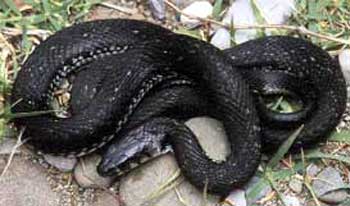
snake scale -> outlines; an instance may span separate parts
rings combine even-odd
[[[297,128],[303,123],[303,129],[294,144],[293,149],[312,145],[327,136],[339,122],[346,106],[346,90],[345,81],[338,64],[323,50],[303,39],[284,36],[272,36],[249,41],[227,50],[222,51],[205,42],[188,36],[177,34],[159,26],[136,20],[115,19],[81,23],[64,29],[51,36],[37,47],[25,62],[18,74],[12,92],[13,112],[26,112],[50,110],[54,93],[66,78],[74,76],[69,109],[70,117],[62,118],[50,114],[14,119],[16,125],[26,127],[23,137],[29,139],[29,144],[40,151],[57,155],[84,155],[100,148],[103,157],[98,167],[98,172],[102,175],[118,174],[129,166],[130,161],[142,161],[144,156],[163,151],[171,145],[182,172],[192,184],[200,188],[207,186],[209,193],[226,194],[233,188],[244,184],[255,172],[260,160],[261,152],[276,148]],[[190,118],[204,115],[209,116],[222,122],[227,135],[231,150],[225,161],[215,161],[206,155],[195,136],[183,122]],[[299,98],[303,106],[301,110],[291,113],[279,113],[266,108],[263,96],[281,94]]]

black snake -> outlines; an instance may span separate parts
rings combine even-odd
[[[346,91],[345,82],[338,64],[322,49],[302,39],[283,36],[272,36],[250,41],[223,52],[207,43],[187,36],[176,34],[159,26],[140,21],[117,19],[82,23],[62,30],[53,35],[39,45],[25,62],[16,79],[12,92],[13,112],[24,112],[50,110],[53,94],[66,78],[74,76],[69,118],[59,118],[51,114],[15,119],[15,124],[27,126],[23,136],[30,139],[29,143],[42,152],[60,155],[83,155],[102,147],[103,158],[98,168],[99,173],[103,175],[113,174],[127,166],[129,161],[142,159],[142,155],[164,150],[170,143],[183,173],[195,186],[202,188],[207,184],[208,192],[226,194],[234,187],[242,185],[254,174],[260,161],[261,148],[266,149],[275,148],[303,123],[304,127],[292,148],[295,149],[312,144],[327,136],[339,122],[346,105]],[[193,133],[182,123],[189,118],[201,115],[210,116],[222,122],[230,143],[231,152],[225,161],[218,162],[210,159],[202,149]],[[265,107],[263,96],[276,94],[290,95],[301,99],[303,107],[300,111],[286,114],[275,112]]]

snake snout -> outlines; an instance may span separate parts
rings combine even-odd
[[[120,173],[122,172],[121,169],[119,169],[117,165],[113,163],[110,159],[103,159],[100,163],[97,168],[97,172],[102,176],[104,177],[111,176],[117,174],[117,175],[121,175]]]

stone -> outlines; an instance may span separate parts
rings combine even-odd
[[[247,201],[245,197],[245,191],[240,189],[234,189],[224,201],[224,204],[222,206],[236,205],[243,206],[247,206]]]
[[[227,25],[232,25],[230,24],[239,25],[252,25],[256,24],[256,20],[254,14],[254,13],[250,5],[249,1],[243,0],[237,0],[232,3],[224,17],[222,22]],[[252,29],[248,29],[250,30],[236,30],[235,32],[234,39],[237,44],[239,44],[252,39],[255,39],[257,34],[256,30]]]
[[[267,24],[284,24],[292,14],[295,9],[294,0],[257,0],[253,2],[255,2],[260,12]],[[233,22],[234,25],[253,25],[258,24],[255,14],[250,1],[242,0],[235,0],[231,5],[224,17],[222,22],[230,26]],[[234,38],[236,43],[239,44],[249,40],[257,38],[257,31],[254,29],[236,30]],[[266,29],[266,33],[269,34],[272,33]]]
[[[294,178],[292,178],[289,183],[288,185],[290,189],[294,192],[298,194],[302,192],[303,186],[303,184],[301,180]]]
[[[101,159],[101,157],[100,156],[96,154],[92,154],[81,159],[78,164],[75,168],[74,171],[74,175],[75,179],[80,186],[84,188],[106,188],[112,185],[113,181],[114,181],[115,177],[103,177],[98,174],[97,170],[97,166]]]
[[[339,172],[334,168],[330,167],[326,167],[325,169],[318,174],[316,179],[313,181],[312,186],[314,190],[316,195],[319,199],[320,200],[324,202],[333,204],[337,204],[343,201],[347,198],[347,193],[345,189],[344,191],[345,184],[342,179]]]
[[[321,170],[318,166],[312,163],[311,164],[307,166],[306,170],[306,174],[311,177],[315,177]]]
[[[293,0],[256,0],[256,3],[262,14],[265,20],[268,24],[282,24],[286,23],[295,10],[295,1]]]
[[[286,195],[288,196],[284,196],[284,201],[286,205],[287,206],[299,206],[301,205],[299,199],[297,197],[293,196]]]
[[[166,9],[165,8],[165,4],[164,0],[151,0],[147,1],[149,2],[150,11],[151,11],[153,18],[158,19],[156,20],[164,21],[166,17],[165,13]]]
[[[192,28],[193,27],[197,26],[200,22],[199,20],[187,17],[186,15],[188,15],[192,17],[195,17],[206,18],[212,15],[213,10],[213,6],[207,1],[196,1],[194,2],[182,10],[182,12],[185,14],[181,14],[180,18],[180,22],[187,26]]]
[[[341,67],[343,73],[346,80],[347,84],[350,84],[350,49],[343,49],[345,50],[341,51],[338,57],[339,63]]]
[[[12,154],[11,153],[13,149],[16,145],[17,140],[13,138],[4,138],[0,143],[0,155],[8,154]],[[16,155],[17,154],[20,152],[18,147],[15,151]]]
[[[101,192],[103,193],[97,194],[96,201],[93,205],[94,206],[119,206],[121,205],[119,200],[117,199],[120,198],[116,195],[113,195],[113,194],[106,191]]]
[[[59,206],[59,198],[56,193],[51,190],[49,182],[47,180],[47,175],[45,171],[39,164],[35,164],[19,156],[15,156],[12,161],[7,171],[4,176],[0,177],[0,205],[23,206]],[[0,171],[3,171],[7,161],[7,158],[0,158]]]
[[[162,193],[158,191],[162,185],[166,184],[174,175],[179,170],[174,157],[170,154],[166,154],[145,164],[129,173],[126,177],[121,179],[120,186],[120,195],[122,200],[126,206],[155,205],[162,205],[183,206],[182,200],[183,201],[192,206],[199,206],[207,204],[208,205],[213,205],[219,202],[219,198],[208,194],[207,200],[203,195],[203,192],[197,189],[185,180],[186,181],[177,181],[178,185],[176,186],[176,190],[172,189],[166,191]]]
[[[50,154],[44,154],[44,159],[50,164],[55,167],[59,170],[63,172],[69,172],[73,170],[77,163],[77,159],[75,158],[70,158],[58,156],[48,155]]]
[[[320,200],[327,203],[332,204],[338,204],[344,201],[348,196],[348,194],[346,190],[342,189],[338,190],[337,190],[329,192],[319,197]]]
[[[208,155],[212,158],[216,160],[225,160],[225,157],[230,154],[230,149],[225,131],[223,127],[222,123],[212,118],[206,117],[195,117],[197,118],[192,118],[185,123],[191,130],[196,136],[200,144]]]
[[[231,35],[229,31],[227,29],[223,28],[219,28],[214,34],[212,38],[211,39],[210,43],[218,48],[222,50],[227,49],[231,47]]]

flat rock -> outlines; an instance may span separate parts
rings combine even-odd
[[[77,163],[77,159],[75,158],[70,158],[58,156],[54,156],[47,154],[45,154],[44,157],[45,160],[50,164],[58,169],[63,172],[69,172],[73,170]]]
[[[156,205],[171,205],[173,206],[182,205],[181,200],[192,206],[204,205],[206,201],[208,205],[213,205],[219,201],[218,197],[209,195],[206,200],[203,196],[203,192],[197,189],[185,180],[181,182],[176,186],[177,192],[173,189],[167,191],[161,194],[156,195],[151,198],[160,188],[165,183],[169,181],[169,180],[179,169],[175,159],[172,154],[167,154],[148,163],[132,171],[124,178],[122,178],[120,185],[120,196],[127,206],[130,205],[134,206],[151,204]],[[186,122],[186,124],[195,134],[198,138],[200,143],[210,157],[214,159],[225,159],[225,156],[230,152],[227,143],[227,139],[221,124],[214,119],[201,117],[202,118],[194,118]]]
[[[43,168],[39,165],[33,163],[18,156],[15,156],[8,170],[4,176],[0,178],[0,205],[17,206],[59,206],[59,199],[56,193],[52,191],[45,172]],[[7,159],[3,158],[0,158],[0,172],[4,169]]]
[[[201,206],[206,204],[209,205],[213,205],[218,203],[218,197],[208,195],[207,201],[204,197],[203,193],[190,184],[186,181],[182,181],[176,187],[177,192],[173,189],[167,190],[161,194],[158,192],[162,186],[169,181],[179,169],[174,158],[170,153],[145,164],[129,173],[126,177],[121,180],[120,185],[120,195],[122,200],[126,206],[157,205],[162,205],[183,206],[182,200],[192,206]]]
[[[4,138],[0,143],[0,155],[7,154],[11,154],[11,153],[13,149],[16,145],[17,140],[13,138]],[[19,149],[17,149],[16,148],[15,153],[19,153]]]
[[[74,171],[74,177],[77,182],[81,187],[86,188],[105,188],[111,186],[114,180],[114,177],[104,177],[100,176],[97,172],[97,166],[101,158],[100,156],[96,154],[92,154],[81,159],[78,164],[75,168]]]
[[[327,167],[317,175],[317,177],[313,182],[312,186],[314,190],[317,197],[322,201],[333,204],[342,202],[343,201],[347,198],[347,194],[346,190],[342,189],[345,185],[345,184],[342,179],[339,172],[335,169],[331,167]]]

